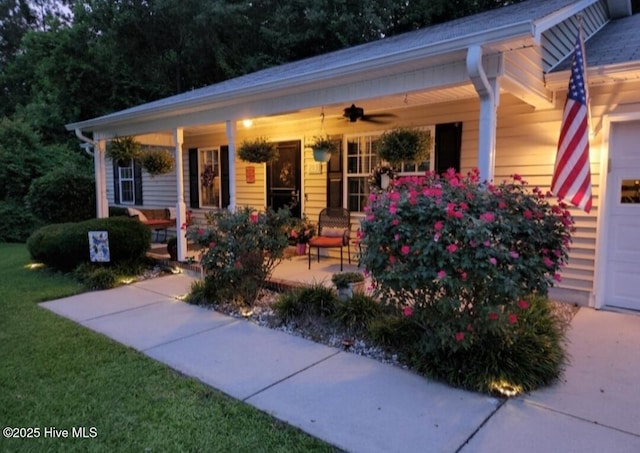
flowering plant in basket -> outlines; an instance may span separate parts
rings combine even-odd
[[[314,236],[316,232],[316,228],[314,224],[308,221],[309,220],[305,217],[295,222],[293,227],[290,233],[290,238],[294,240],[299,244],[304,244],[308,243],[310,239]]]

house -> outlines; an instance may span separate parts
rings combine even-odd
[[[579,21],[586,37],[587,76],[591,99],[591,167],[594,202],[590,214],[574,209],[577,229],[562,284],[553,291],[556,299],[597,307],[611,306],[640,310],[639,247],[634,234],[640,230],[640,154],[636,150],[640,131],[640,14],[633,14],[631,0],[532,0],[354,47],[256,72],[214,85],[66,126],[94,149],[99,217],[108,216],[108,205],[176,206],[178,228],[184,221],[186,209],[201,219],[208,210],[242,206],[277,207],[296,199],[299,212],[315,219],[324,206],[344,206],[360,219],[366,201],[368,175],[377,162],[371,146],[380,133],[395,126],[422,127],[433,136],[431,158],[419,166],[405,166],[405,172],[420,172],[425,168],[441,171],[452,166],[464,172],[477,166],[483,179],[502,181],[517,172],[532,185],[550,188],[573,48]],[[132,164],[119,168],[105,158],[105,150],[110,139],[131,135],[144,144],[169,147],[176,156],[176,173],[151,178]],[[267,137],[280,148],[280,160],[271,165],[246,163],[236,157],[236,149],[246,138]],[[342,145],[328,163],[314,162],[309,145],[316,136],[327,134]],[[185,257],[186,243],[179,234],[179,257]]]

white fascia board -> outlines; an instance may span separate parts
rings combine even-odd
[[[150,120],[180,111],[195,111],[207,109],[214,105],[233,103],[239,98],[253,97],[265,92],[276,92],[285,93],[322,81],[360,75],[368,75],[372,72],[387,68],[400,68],[403,64],[449,53],[454,53],[474,45],[484,46],[525,37],[533,37],[533,22],[528,20],[486,31],[468,34],[464,36],[398,52],[384,54],[371,59],[337,67],[333,67],[300,75],[296,75],[262,83],[256,83],[246,88],[239,88],[221,93],[199,96],[170,103],[151,103],[147,109],[141,106],[92,119],[65,125],[68,130],[101,130],[107,128],[112,124],[133,120]]]
[[[586,78],[589,85],[596,85],[618,83],[626,81],[634,81],[640,79],[640,61],[636,61],[588,68]],[[565,71],[555,72],[545,76],[547,88],[553,91],[566,90],[570,75],[570,69]]]
[[[533,35],[534,41],[537,45],[541,45],[542,34],[546,31],[565,20],[579,13],[591,5],[600,1],[598,0],[583,0],[567,6],[533,23],[534,31]]]

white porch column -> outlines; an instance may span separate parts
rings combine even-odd
[[[94,167],[96,190],[96,218],[105,218],[109,217],[108,202],[106,192],[106,141],[103,139],[97,139],[94,144],[93,154],[94,160]]]
[[[181,227],[186,221],[186,207],[184,199],[184,187],[183,164],[183,155],[182,148],[184,139],[182,128],[177,128],[174,132],[175,158],[176,186],[176,196],[177,200],[176,207],[177,257],[178,261],[185,261],[187,253],[187,241],[184,233],[182,232]]]
[[[235,166],[236,144],[236,140],[237,128],[235,120],[226,120],[226,133],[228,141],[229,151],[228,161],[229,163],[229,202],[228,211],[234,211],[236,206],[236,175]]]
[[[473,46],[468,49],[467,58],[467,69],[472,82],[479,95],[480,99],[479,132],[478,147],[478,168],[481,180],[493,181],[495,170],[495,155],[497,120],[497,108],[499,104],[499,86],[497,77],[488,78],[485,72],[482,61],[482,50],[481,46]]]

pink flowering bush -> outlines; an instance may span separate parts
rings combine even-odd
[[[291,223],[291,213],[283,208],[277,212],[271,210],[259,213],[249,208],[245,208],[232,212],[225,210],[211,213],[207,217],[210,223],[209,227],[193,226],[188,228],[187,237],[202,246],[204,250],[200,262],[206,274],[205,281],[205,294],[211,304],[230,301],[234,301],[251,306],[274,269],[281,261],[288,242],[289,230]]]
[[[550,204],[548,195],[537,188],[528,189],[527,184],[516,174],[512,181],[494,185],[480,182],[475,169],[466,175],[449,171],[441,177],[433,174],[417,177],[405,177],[394,180],[390,190],[370,194],[366,219],[362,221],[361,236],[362,250],[361,263],[372,277],[375,291],[385,304],[420,328],[419,350],[424,357],[472,350],[480,345],[486,345],[487,338],[508,337],[516,334],[533,295],[546,296],[550,287],[560,280],[560,269],[566,264],[574,222],[565,205]]]

